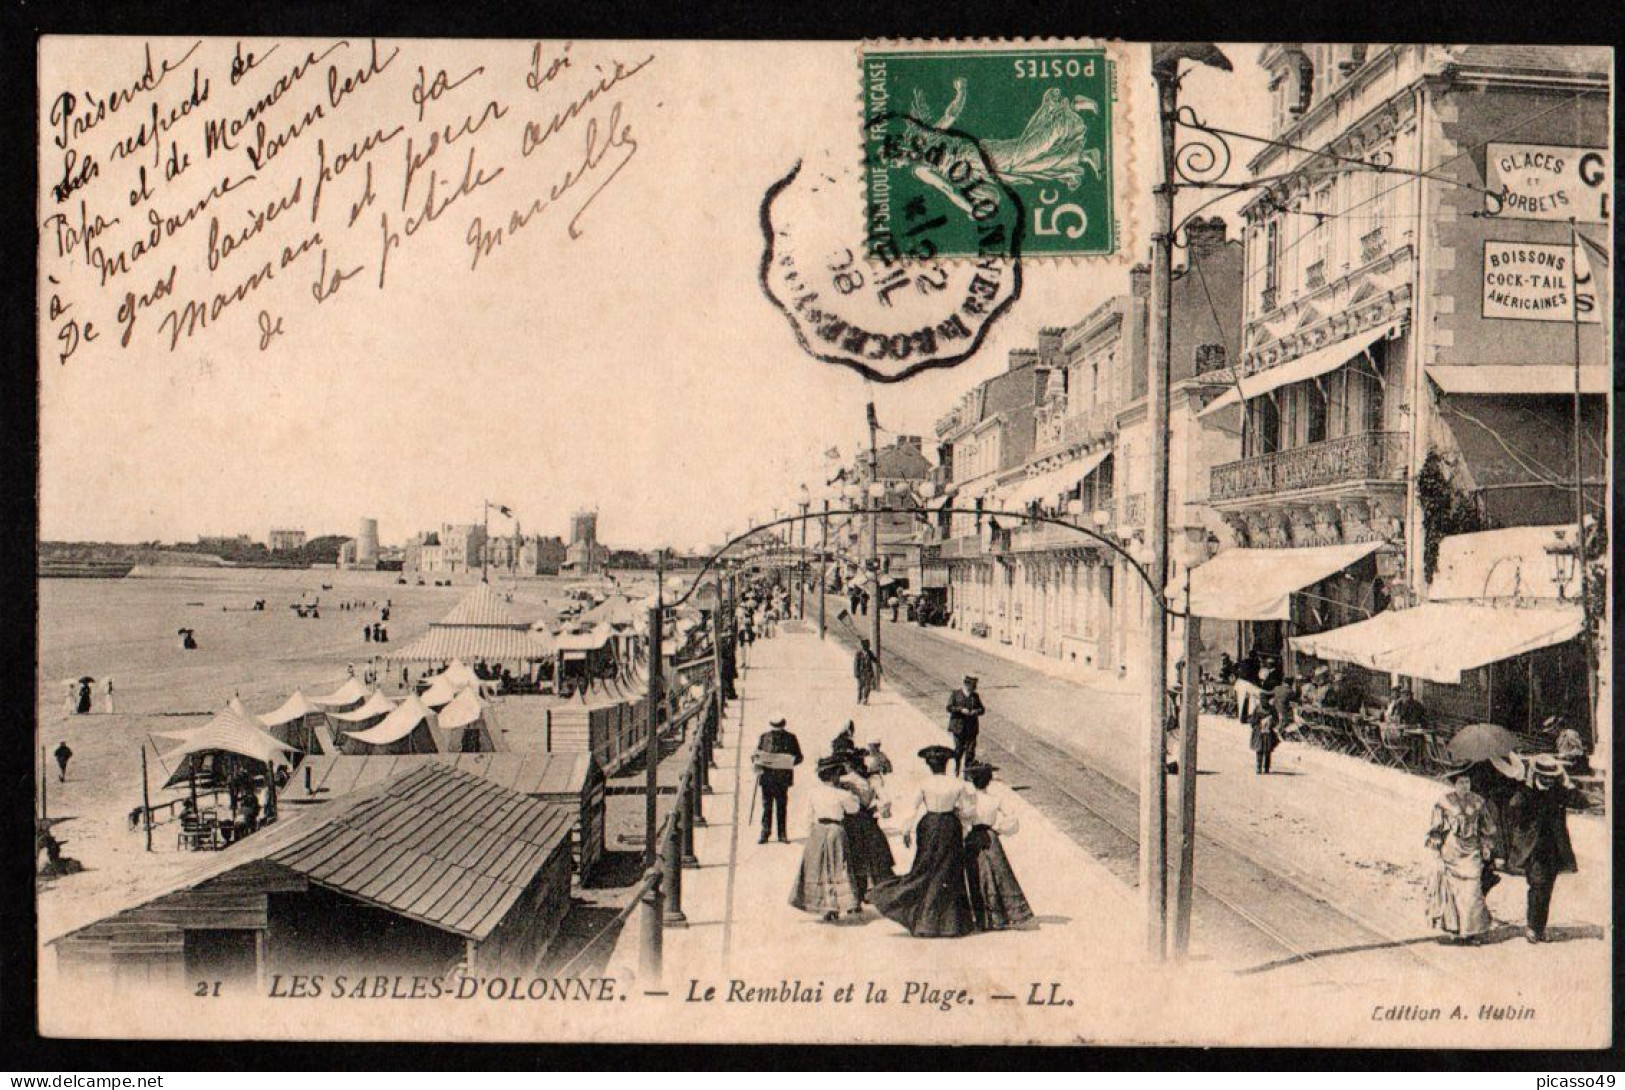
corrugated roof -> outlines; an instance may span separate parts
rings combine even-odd
[[[351,897],[477,941],[488,938],[543,865],[568,837],[575,818],[571,808],[506,789],[488,778],[435,760],[423,761],[340,810],[308,835],[269,856],[270,860],[304,875],[311,881]]]
[[[569,751],[556,753],[442,753],[426,755],[329,755],[308,757],[280,796],[283,802],[301,807],[316,801],[326,801],[369,790],[422,765],[432,762],[479,776],[503,788],[531,796],[578,795],[586,783],[592,761],[591,753]],[[309,769],[310,787],[307,791],[305,769]]]

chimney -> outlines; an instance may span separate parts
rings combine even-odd
[[[1199,217],[1192,220],[1186,227],[1188,253],[1192,259],[1208,256],[1223,247],[1227,239],[1227,224],[1222,217],[1216,215],[1206,219]]]
[[[1131,295],[1136,298],[1148,298],[1150,294],[1151,268],[1146,264],[1137,264],[1130,269]]]

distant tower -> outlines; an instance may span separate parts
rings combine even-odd
[[[601,552],[597,537],[597,511],[578,511],[571,518],[571,541],[566,554],[566,564],[579,573],[596,572],[601,565]]]
[[[356,545],[356,566],[364,568],[376,567],[379,550],[378,523],[376,519],[363,517],[360,521]]]

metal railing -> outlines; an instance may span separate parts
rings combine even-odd
[[[1297,491],[1321,486],[1371,480],[1404,480],[1407,472],[1406,433],[1383,431],[1351,435],[1257,457],[1244,459],[1213,467],[1210,476],[1210,499],[1217,501]]]

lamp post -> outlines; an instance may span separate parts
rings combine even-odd
[[[799,506],[802,519],[800,525],[800,552],[798,558],[798,580],[799,586],[798,619],[805,620],[807,566],[805,557],[806,547],[807,516],[811,503],[810,491],[804,483],[800,488]]]
[[[828,552],[828,527],[829,501],[827,497],[822,500],[823,512],[821,520],[819,571],[817,593],[820,640],[824,640],[826,636],[826,568]]]

